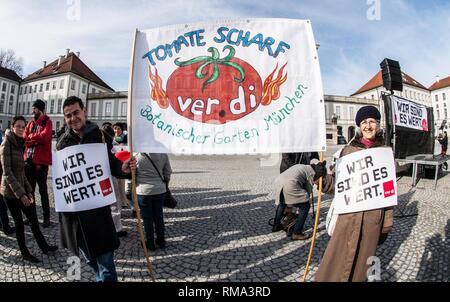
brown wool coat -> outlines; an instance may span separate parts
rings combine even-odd
[[[366,263],[369,257],[374,256],[381,233],[387,234],[391,230],[393,223],[393,207],[339,215],[335,227],[333,234],[329,242],[318,270],[315,276],[315,281],[322,282],[362,282],[367,281],[367,272],[370,266]],[[342,150],[341,157],[357,151],[364,150],[365,146],[360,143],[360,139],[358,136],[348,145]],[[323,181],[323,193],[334,194],[334,175],[327,175]],[[372,148],[377,147],[383,147],[383,142],[382,137],[378,137]]]
[[[32,189],[25,175],[24,168],[23,154],[24,148],[24,143],[23,139],[17,136],[12,132],[8,132],[5,137],[5,141],[0,145],[0,156],[3,173],[1,183],[0,192],[5,198],[12,199],[20,199],[23,195],[32,193]]]

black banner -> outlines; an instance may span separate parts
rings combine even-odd
[[[427,106],[428,126],[429,131],[423,131],[395,125],[393,121],[393,111],[391,95],[383,94],[382,97],[384,104],[385,112],[386,130],[385,137],[387,145],[395,148],[394,158],[404,158],[411,155],[424,154],[434,154],[434,148],[435,144],[434,137],[434,122],[433,109]],[[394,134],[395,136],[395,145],[393,146],[394,142]],[[410,102],[415,103],[410,100],[404,99]]]

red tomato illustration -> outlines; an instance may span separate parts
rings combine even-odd
[[[237,120],[253,112],[260,105],[262,96],[262,83],[260,75],[252,66],[243,60],[234,57],[234,49],[228,45],[223,48],[229,51],[228,55],[220,60],[218,51],[213,46],[208,49],[212,56],[197,57],[185,62],[174,61],[179,67],[171,74],[167,82],[166,91],[171,107],[179,114],[192,120],[207,123],[223,124],[229,121]]]

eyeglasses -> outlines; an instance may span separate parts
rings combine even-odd
[[[369,125],[374,126],[378,125],[379,121],[373,120],[367,121],[369,120],[365,120],[361,122],[360,125],[361,126],[367,126]]]

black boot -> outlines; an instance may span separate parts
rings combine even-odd
[[[32,263],[39,263],[40,261],[39,259],[34,256],[30,254],[24,254],[26,255],[22,255],[23,259]]]

